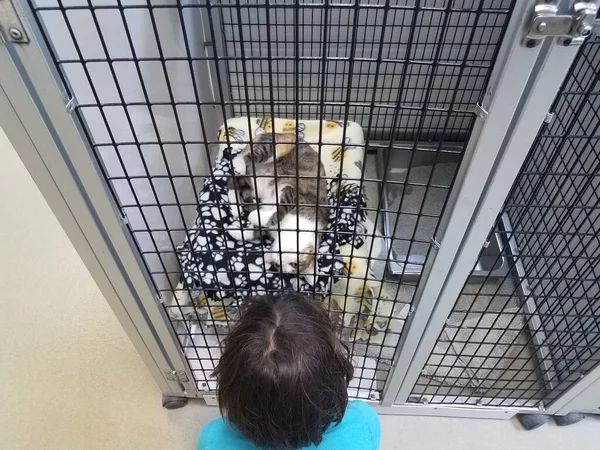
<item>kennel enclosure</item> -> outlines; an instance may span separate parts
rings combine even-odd
[[[379,412],[508,418],[517,413],[593,411],[598,407],[598,226],[600,41],[594,29],[599,2],[519,2],[504,0],[377,1],[43,0],[2,1],[0,64],[0,122],[167,398],[200,397],[213,404],[216,384],[210,375],[219,357],[221,344],[247,295],[293,288],[315,293],[326,305],[341,337],[349,346],[356,373],[348,395],[378,404]],[[327,231],[332,239],[316,264],[314,284],[275,278],[265,259],[270,244],[233,239],[230,203],[221,195],[225,178],[235,176],[228,159],[262,133],[288,132],[312,145],[324,164],[331,210]],[[203,210],[217,211],[203,220]]]

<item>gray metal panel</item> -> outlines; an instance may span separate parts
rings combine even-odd
[[[594,368],[569,389],[546,409],[547,414],[565,415],[572,412],[577,412],[590,413],[597,412],[600,408],[600,365]]]
[[[80,237],[74,234],[73,243],[81,242],[83,236],[100,262],[101,267],[88,257],[88,267],[100,286],[106,288],[106,279],[118,294],[118,302],[110,290],[105,290],[108,300],[147,362],[148,351],[166,369],[170,368],[189,372],[188,366],[153,290],[129,241],[104,182],[101,178],[78,127],[65,108],[66,101],[51,69],[46,63],[45,55],[35,29],[28,23],[27,28],[31,43],[27,45],[6,45],[1,48],[1,85],[19,116],[24,128],[32,139],[49,173],[59,186],[61,194],[82,231]],[[178,382],[168,381],[169,391],[180,395],[184,392]],[[164,374],[157,375],[156,368],[149,364],[161,387],[165,388]],[[184,389],[195,391],[193,383],[184,383]],[[56,211],[60,221],[65,210],[61,206]],[[141,339],[148,349],[141,347]],[[49,198],[58,198],[56,193]]]
[[[184,152],[189,159],[196,188],[209,171],[205,147],[198,143],[207,139],[215,140],[218,127],[222,123],[220,115],[213,105],[201,105],[206,131],[212,135],[203,136],[197,105],[180,105],[176,108],[168,104],[149,108],[144,105],[127,107],[127,112],[131,118],[132,126],[126,119],[122,106],[103,107],[103,112],[108,120],[110,131],[105,125],[99,106],[119,102],[119,88],[128,103],[136,102],[145,103],[146,94],[150,102],[188,102],[194,99],[194,83],[202,103],[214,101],[212,89],[208,82],[210,69],[208,61],[194,61],[192,74],[187,59],[181,18],[175,9],[158,9],[154,11],[158,28],[158,36],[154,31],[146,9],[128,9],[125,15],[135,54],[140,58],[152,58],[139,64],[140,77],[134,61],[115,62],[116,84],[111,72],[96,25],[89,10],[69,10],[67,15],[78,45],[85,60],[101,60],[84,64],[79,58],[72,36],[60,11],[41,11],[40,16],[51,45],[62,58],[74,60],[61,68],[79,105],[94,105],[84,109],[86,126],[95,144],[110,143],[108,132],[113,134],[115,142],[141,142],[174,141],[166,146],[167,160],[163,159],[158,144],[141,145],[138,153],[136,145],[103,146],[97,151],[108,177],[124,176],[118,157],[122,159],[128,174],[132,176],[145,174],[145,166],[150,174],[159,175],[166,173],[166,164],[174,176],[186,174]],[[166,233],[152,230],[165,227],[158,208],[143,205],[172,203],[176,197],[180,203],[194,203],[196,199],[191,181],[181,178],[174,186],[164,180],[152,180],[156,198],[147,180],[139,180],[130,186],[123,179],[112,182],[119,202],[132,204],[135,195],[139,201],[139,206],[126,208],[131,229],[145,231],[134,234],[141,252],[155,252],[153,238],[160,250],[171,253],[163,255],[164,269],[159,259],[151,255],[144,258],[150,271],[157,273],[167,271],[173,274],[170,280],[161,275],[154,275],[154,281],[160,289],[169,289],[170,284],[177,284],[179,268],[171,240]],[[118,9],[100,10],[96,13],[103,40],[111,58],[131,58],[124,24]],[[192,57],[206,57],[205,39],[199,9],[183,8],[182,14]],[[163,207],[162,211],[170,228],[184,229],[192,225],[195,216],[195,208],[184,207],[181,215],[177,208]],[[167,80],[164,76],[158,50],[159,46],[164,55],[179,59],[166,62]],[[47,7],[58,5],[56,0],[39,1],[35,3]],[[199,142],[185,145],[179,138],[179,124],[186,142]],[[184,233],[173,237],[175,243],[183,242]],[[152,226],[147,231],[142,214]],[[77,0],[83,6],[87,1]],[[137,2],[123,1],[125,5]]]
[[[21,94],[18,88],[4,77],[0,77],[0,123],[26,167],[88,269],[92,273],[98,286],[133,343],[137,351],[153,375],[163,393],[175,395],[182,394],[179,384],[167,380],[162,369],[168,367],[168,363],[162,354],[141,314],[128,312],[92,247],[89,241],[92,237],[84,234],[82,227],[73,214],[66,199],[68,194],[64,195],[39,153],[31,136],[39,134],[33,130],[32,121],[41,119],[33,114],[33,104],[29,105],[28,129],[25,129],[2,86],[10,86],[13,96]],[[8,73],[7,66],[3,64],[4,74]],[[63,190],[67,180],[62,179]],[[35,140],[39,142],[43,137],[39,136]],[[25,109],[23,101],[20,110]],[[0,60],[6,61],[3,54]],[[23,91],[24,99],[29,100]]]

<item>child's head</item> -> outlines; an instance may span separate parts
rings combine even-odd
[[[222,356],[215,372],[219,386],[218,399],[222,413],[243,435],[257,445],[272,448],[296,448],[321,441],[323,433],[330,424],[341,420],[347,405],[347,388],[353,372],[347,349],[337,337],[326,313],[319,302],[300,294],[286,294],[279,296],[255,298],[250,304],[237,325],[226,339]]]

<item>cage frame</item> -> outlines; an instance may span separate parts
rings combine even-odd
[[[0,121],[18,153],[158,384],[163,394],[214,401],[214,392],[202,392],[194,383],[190,368],[166,317],[161,298],[153,290],[133,244],[123,225],[126,218],[120,216],[85,142],[79,125],[69,111],[69,100],[61,90],[55,69],[48,64],[48,54],[25,2],[16,4],[30,40],[27,44],[4,43],[0,48],[0,88]],[[502,48],[503,62],[495,68],[492,80],[504,80],[484,100],[469,146],[471,152],[462,164],[450,205],[443,216],[440,234],[436,238],[441,245],[428,261],[398,348],[392,372],[385,387],[381,405],[375,405],[377,412],[385,414],[436,415],[456,417],[509,418],[518,413],[539,412],[531,409],[513,408],[405,404],[409,394],[456,298],[453,293],[460,290],[487,237],[494,215],[500,208],[515,177],[537,131],[554,96],[546,92],[556,92],[577,51],[576,47],[557,46],[552,38],[536,49],[523,48],[520,39],[526,14],[533,1],[516,5]],[[547,407],[547,411],[565,415],[573,407],[591,409],[582,395],[600,392],[600,369],[596,369]],[[483,156],[498,163],[484,165]],[[492,170],[497,171],[487,184],[480,181],[487,180]],[[449,245],[444,233],[452,234],[453,238]],[[481,187],[473,199],[473,186]]]

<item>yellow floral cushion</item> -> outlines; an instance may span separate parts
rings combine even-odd
[[[296,131],[296,121],[277,118],[273,120],[269,119],[241,117],[229,120],[218,129],[219,151],[219,159],[223,149],[230,147],[237,148],[245,146],[251,133],[253,138],[265,132],[295,133],[317,151],[321,141],[321,158],[328,178],[336,177],[342,168],[342,184],[354,183],[358,184],[361,178],[365,152],[364,143],[364,134],[361,126],[353,122],[330,121],[300,120]],[[371,246],[366,244],[358,248],[347,244],[340,247],[340,254],[344,257],[346,277],[343,277],[333,284],[330,295],[322,300],[328,304],[339,325],[344,324],[344,337],[349,340],[368,341],[374,343],[381,343],[388,324],[386,317],[390,317],[393,303],[382,296],[382,283],[374,277],[368,266],[368,253]],[[209,323],[226,326],[229,320],[236,320],[239,316],[239,310],[233,300],[209,300],[200,292],[195,291],[192,300],[198,313],[210,316]],[[185,290],[180,282],[177,297],[186,296]],[[342,151],[342,142],[346,143]]]

